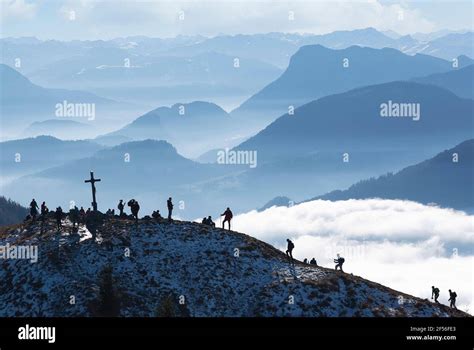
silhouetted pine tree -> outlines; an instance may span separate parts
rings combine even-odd
[[[13,201],[2,196],[0,196],[0,225],[6,225],[15,224],[23,221],[26,216],[27,216],[28,212],[27,208],[25,208],[19,204]]]

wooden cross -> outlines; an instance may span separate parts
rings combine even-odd
[[[90,174],[90,178],[91,179],[83,181],[86,183],[91,183],[92,191],[92,199],[93,197],[92,206],[94,211],[97,211],[96,192],[95,182],[99,182],[102,180],[100,179],[96,179],[94,178],[94,174],[91,170]]]

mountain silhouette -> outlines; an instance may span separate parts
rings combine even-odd
[[[450,149],[446,150],[427,160],[401,170],[395,173],[389,173],[376,178],[372,178],[361,181],[342,191],[334,191],[312,199],[338,200],[376,198],[410,200],[419,202],[424,204],[435,203],[443,207],[472,210],[474,206],[474,185],[472,181],[474,177],[474,139],[470,139]]]
[[[297,107],[321,97],[347,91],[357,87],[407,79],[451,70],[451,63],[441,59],[423,55],[408,56],[397,50],[388,48],[376,49],[354,46],[345,49],[337,50],[329,49],[320,45],[302,46],[291,58],[289,66],[282,75],[243,103],[231,113],[232,116],[253,124],[264,125],[272,121],[282,114],[289,112],[289,106]]]
[[[98,133],[105,129],[110,129],[110,125],[117,122],[140,109],[139,107],[100,97],[92,93],[74,90],[58,89],[40,87],[32,82],[16,70],[4,64],[0,64],[0,74],[2,81],[0,100],[2,119],[2,128],[0,132],[2,139],[16,137],[21,137],[23,130],[32,123],[54,119],[63,120],[70,120],[93,124]]]
[[[237,149],[258,151],[259,157],[266,160],[303,155],[323,151],[354,152],[360,150],[385,152],[391,150],[403,150],[426,155],[426,150],[435,150],[469,138],[473,127],[473,115],[474,101],[460,98],[447,90],[431,85],[427,85],[411,82],[392,82],[355,89],[344,93],[328,96],[304,105],[294,111],[294,115],[285,114],[253,137],[239,145]],[[414,103],[420,106],[420,118],[417,122],[411,117],[381,117],[381,107],[389,101],[400,103]]]
[[[2,176],[19,176],[40,171],[78,159],[86,157],[95,153],[103,147],[93,142],[80,140],[76,141],[64,141],[51,136],[36,136],[38,137],[1,142],[0,145],[0,164],[2,171]]]
[[[160,107],[151,111],[136,119],[131,123],[118,130],[107,135],[108,136],[121,136],[136,140],[152,139],[159,140],[164,140],[174,145],[180,153],[190,157],[195,157],[212,148],[224,144],[229,135],[232,130],[232,123],[227,112],[217,105],[212,103],[200,101],[196,101],[191,103],[177,103],[170,107]]]
[[[72,139],[86,138],[88,134],[92,133],[92,127],[86,124],[71,120],[52,119],[39,122],[34,122],[27,127],[22,133],[22,137],[34,137],[44,135],[52,136],[57,138],[64,139]]]
[[[466,67],[458,69],[454,69],[448,72],[442,73],[433,74],[426,77],[422,77],[413,79],[415,81],[426,84],[430,84],[438,86],[449,90],[461,97],[467,98],[474,99],[474,63]]]

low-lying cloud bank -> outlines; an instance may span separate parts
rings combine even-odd
[[[411,294],[424,298],[431,298],[431,285],[437,285],[441,289],[440,302],[448,303],[448,289],[456,290],[458,297],[458,307],[463,310],[473,311],[474,237],[474,216],[458,211],[420,204],[415,202],[396,200],[371,199],[367,200],[327,201],[318,200],[297,205],[291,207],[272,207],[262,212],[252,211],[235,217],[233,225],[235,230],[248,233],[285,251],[286,238],[292,239],[295,244],[294,256],[300,260],[315,257],[319,265],[327,267],[334,267],[332,260],[338,252],[346,258],[345,271]]]

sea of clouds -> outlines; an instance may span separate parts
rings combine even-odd
[[[346,259],[344,271],[383,284],[394,289],[423,298],[431,298],[431,285],[441,288],[439,302],[448,304],[448,289],[456,290],[458,297],[457,304],[459,308],[472,314],[474,294],[473,284],[474,280],[474,216],[460,211],[419,204],[415,202],[398,200],[369,199],[365,200],[327,201],[318,200],[287,207],[273,207],[261,212],[253,211],[235,216],[232,229],[244,232],[286,251],[286,239],[291,238],[295,244],[294,257],[300,260],[315,257],[319,265],[334,268],[333,260],[338,252]]]

